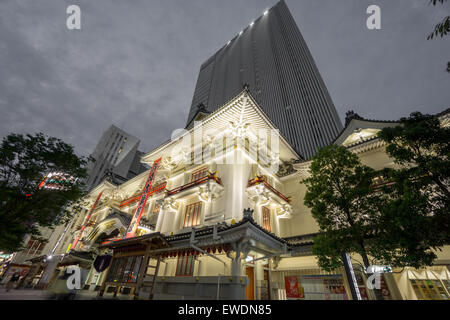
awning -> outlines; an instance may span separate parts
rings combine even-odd
[[[159,232],[156,232],[133,238],[113,240],[107,243],[100,245],[99,249],[115,249],[128,247],[132,247],[138,245],[146,245],[150,244],[154,249],[158,249],[170,246],[165,237]]]
[[[58,265],[59,266],[66,266],[79,264],[82,266],[90,267],[94,260],[93,254],[89,252],[77,251],[72,251],[68,254],[65,254],[61,259]]]

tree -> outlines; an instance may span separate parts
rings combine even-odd
[[[395,163],[399,165],[400,169],[393,170],[391,175],[394,182],[393,189],[398,196],[390,205],[392,211],[411,216],[420,217],[424,221],[421,225],[422,241],[434,247],[441,246],[450,242],[450,134],[450,128],[441,126],[438,116],[424,115],[419,112],[414,112],[407,118],[401,118],[399,126],[384,129],[377,135],[381,140],[387,143],[386,150],[387,154],[394,159]]]
[[[436,36],[440,34],[441,38],[448,33],[450,33],[450,16],[448,16],[443,18],[443,20],[436,25],[432,33],[429,34],[427,38],[428,40],[431,39]],[[430,0],[430,4],[431,3],[435,6],[438,2],[442,4],[448,0]]]
[[[430,265],[435,256],[428,242],[422,242],[420,225],[423,221],[423,215],[408,215],[406,210],[402,211],[402,215],[397,215],[395,211],[395,204],[402,189],[392,189],[392,183],[376,189],[373,178],[379,177],[380,173],[369,167],[362,164],[357,156],[342,146],[331,145],[323,148],[313,157],[310,169],[311,176],[303,181],[307,187],[304,202],[311,210],[312,214],[319,226],[319,235],[314,239],[313,252],[318,258],[318,262],[321,268],[330,271],[342,265],[341,257],[342,253],[357,253],[362,257],[364,269],[375,263],[395,267]],[[409,203],[403,202],[403,205],[420,205],[413,201]],[[382,299],[379,290],[374,290],[378,299]]]
[[[372,180],[375,175],[375,170],[361,164],[357,156],[348,151],[345,147],[332,145],[320,149],[318,153],[313,157],[310,169],[311,176],[304,180],[307,190],[304,200],[305,205],[311,208],[312,214],[320,227],[320,234],[314,239],[313,252],[318,258],[319,266],[328,271],[342,266],[341,253],[358,253],[362,258],[365,269],[371,265],[369,258],[371,251],[371,239],[377,234],[377,226],[376,219],[378,210],[381,206],[382,198],[372,190]],[[380,299],[379,292],[376,297]]]
[[[39,227],[53,227],[69,217],[68,206],[76,204],[83,194],[83,185],[82,180],[87,176],[86,167],[88,159],[77,156],[74,152],[73,147],[56,138],[46,136],[41,133],[31,135],[11,134],[3,138],[0,148],[0,250],[12,252],[20,249],[25,235],[30,234],[37,238],[40,236]],[[73,177],[73,179],[60,181],[63,185],[57,189],[38,188],[39,184],[47,174],[53,172],[61,172],[67,177]]]
[[[439,35],[442,37],[441,38],[448,33],[450,33],[450,16],[446,16],[448,17],[444,17],[442,21],[437,24],[432,32],[428,35],[427,39],[430,40]],[[448,0],[430,0],[430,2],[435,6],[439,1],[442,5],[443,3]],[[448,62],[447,63],[447,67],[446,71],[450,73],[450,61]]]

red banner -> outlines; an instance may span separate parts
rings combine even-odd
[[[103,192],[100,192],[96,200],[90,210],[85,222],[81,228],[80,232],[78,236],[75,240],[71,247],[74,251],[75,249],[77,244],[82,235],[83,232],[90,219],[90,218],[96,207],[101,197],[102,193]]]
[[[296,276],[285,276],[285,280],[286,296],[288,298],[300,298],[300,294],[298,286],[298,277]]]
[[[161,157],[160,159],[155,160],[151,169],[145,186],[139,201],[139,203],[134,214],[125,236],[124,238],[129,238],[134,237],[142,215],[146,203],[149,196],[153,181],[156,175],[156,172],[158,168]]]

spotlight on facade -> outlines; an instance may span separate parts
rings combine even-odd
[[[250,24],[250,27],[254,25],[254,24],[253,20]]]
[[[267,15],[268,13],[268,9],[266,9],[263,14],[263,15]]]
[[[242,35],[243,31],[240,31],[239,34],[239,36]]]

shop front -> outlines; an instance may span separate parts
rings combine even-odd
[[[404,300],[450,300],[450,276],[449,265],[439,265],[435,266],[431,266],[421,269],[409,268],[405,268],[401,270],[394,270],[393,276]]]
[[[30,270],[30,266],[21,264],[8,263],[3,266],[4,267],[4,271],[2,276],[1,285],[6,285],[9,281],[14,273],[18,272],[20,275],[20,279],[18,285],[19,286],[21,286]]]
[[[112,259],[110,265],[105,271],[104,279],[99,292],[99,296],[111,295],[115,298],[118,294],[129,295],[130,297],[151,299],[153,296],[153,290],[158,272],[160,261],[160,255],[155,255],[154,251],[169,246],[164,237],[159,233],[153,233],[138,237],[109,242],[101,245],[100,250],[106,252],[112,250]],[[139,290],[144,286],[151,290]]]

